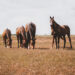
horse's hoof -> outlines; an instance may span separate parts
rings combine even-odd
[[[72,45],[71,48],[72,50]]]
[[[10,48],[8,45],[7,48]]]

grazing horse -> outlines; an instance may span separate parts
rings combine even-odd
[[[8,45],[11,49],[12,45],[12,41],[11,36],[11,31],[9,29],[5,29],[3,33],[2,34],[3,40],[6,48],[7,46]]]
[[[52,27],[51,31],[52,29],[53,38],[53,42],[55,38],[56,44],[56,48],[59,48],[60,37],[61,38],[64,40],[64,47],[65,49],[66,40],[65,36],[67,35],[69,39],[71,49],[72,47],[70,35],[70,30],[69,26],[65,25],[60,26],[59,24],[55,22],[54,17],[50,17],[51,29]]]
[[[19,47],[19,40],[20,42],[20,47],[27,47],[25,46],[26,42],[26,39],[25,30],[24,26],[20,26],[22,27],[18,27],[16,30],[16,34],[18,42],[18,49]]]
[[[34,50],[35,45],[35,38],[36,28],[35,24],[31,22],[31,23],[25,25],[25,29],[27,42],[28,48],[30,48],[30,43],[33,47]]]

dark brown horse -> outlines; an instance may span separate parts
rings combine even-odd
[[[11,49],[12,45],[12,41],[11,36],[11,31],[8,29],[4,30],[4,32],[2,34],[3,39],[5,46],[6,48],[7,46],[8,45]]]
[[[26,24],[25,29],[27,42],[28,48],[30,48],[30,43],[33,47],[34,50],[35,45],[35,37],[36,29],[36,25],[35,24],[31,22],[32,23]]]
[[[53,40],[52,40],[52,49],[54,44],[54,40],[56,42],[56,45],[57,45],[57,39],[59,44],[59,43],[58,37],[60,39],[61,38],[63,40],[63,36],[62,35],[58,35],[59,34],[54,31],[54,29],[53,29],[53,25],[50,25],[51,26],[51,35],[53,35]],[[57,47],[57,46],[56,47]]]
[[[53,36],[53,43],[55,38],[56,44],[56,48],[59,48],[60,37],[61,38],[64,40],[64,47],[65,49],[66,40],[65,36],[67,35],[69,39],[71,49],[72,47],[70,35],[70,28],[66,25],[61,26],[57,23],[55,22],[54,17],[50,17],[51,28]]]
[[[20,47],[25,47],[26,41],[26,37],[25,30],[24,26],[20,26],[22,27],[18,27],[16,30],[16,34],[18,42],[18,49],[19,47],[19,41],[20,43]]]

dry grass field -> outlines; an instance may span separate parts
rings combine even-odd
[[[60,49],[58,50],[57,51],[55,47],[53,48],[51,48],[52,38],[51,36],[37,36],[36,39],[37,39],[36,42],[36,47],[33,51],[33,49],[28,50],[24,48],[17,48],[17,41],[15,36],[11,37],[13,38],[13,48],[5,48],[3,44],[2,38],[0,36],[0,75],[75,75],[75,36],[70,36],[72,37],[72,41],[73,49],[70,49],[69,47],[69,43],[67,38],[66,48],[64,50],[63,47],[63,42],[61,39],[60,44]]]

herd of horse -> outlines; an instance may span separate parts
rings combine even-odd
[[[25,25],[25,27],[23,26],[17,27],[16,30],[16,35],[18,44],[18,48],[21,47],[28,48],[29,50],[31,44],[34,50],[35,46],[35,42],[36,38],[35,39],[36,29],[36,25],[35,24],[31,22],[31,23]],[[70,29],[68,25],[62,25],[62,26],[57,23],[54,19],[54,17],[50,17],[50,24],[51,30],[51,34],[53,37],[52,43],[52,47],[53,47],[55,41],[56,45],[56,50],[58,48],[59,50],[59,47],[60,39],[64,40],[64,44],[63,48],[65,48],[66,41],[66,37],[65,36],[67,35],[69,39],[70,44],[70,48],[72,48],[72,46],[70,34]],[[12,46],[12,42],[11,33],[10,29],[6,29],[6,31],[5,29],[2,35],[5,46],[5,47],[9,46],[11,48]]]
[[[18,44],[18,48],[21,47],[28,48],[29,50],[31,44],[34,50],[35,44],[35,39],[36,41],[35,37],[36,29],[36,25],[35,24],[31,22],[32,23],[26,24],[25,28],[24,26],[17,27],[16,29],[16,33]],[[12,43],[11,32],[9,29],[8,29],[4,30],[4,31],[2,35],[5,46],[5,47],[9,46],[11,48],[12,47]]]

